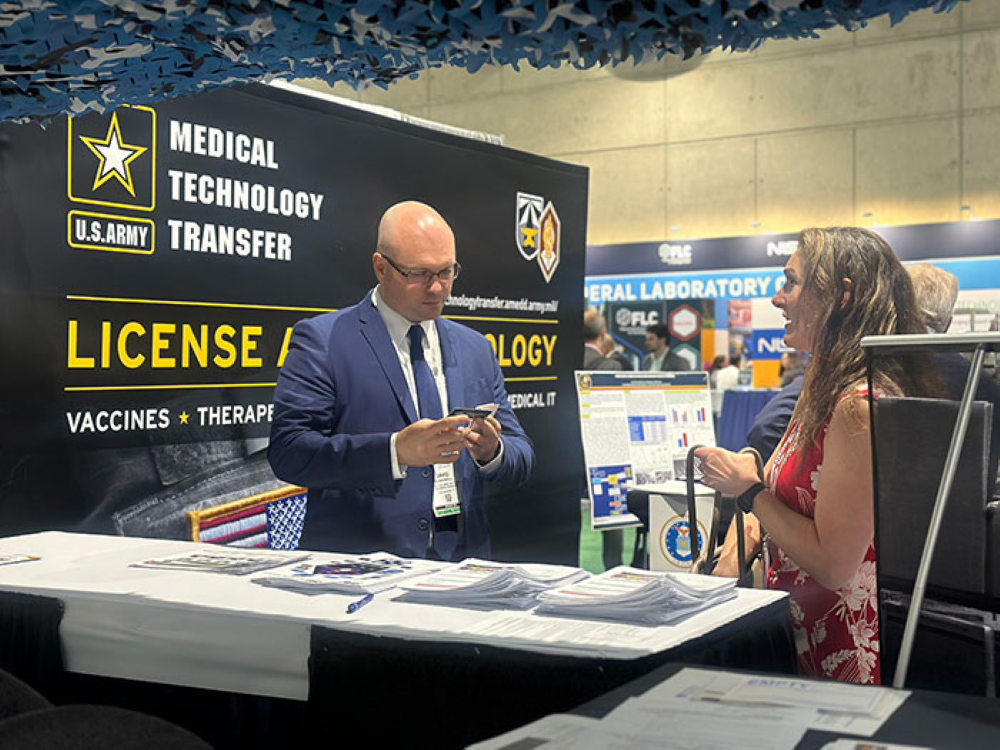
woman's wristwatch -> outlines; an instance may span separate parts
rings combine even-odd
[[[756,482],[751,487],[736,498],[736,505],[742,512],[748,514],[752,512],[755,498],[762,491],[767,489],[766,485],[762,482]]]

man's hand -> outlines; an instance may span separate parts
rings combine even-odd
[[[459,429],[468,425],[470,418],[460,415],[436,420],[422,419],[409,425],[396,435],[396,446],[397,458],[404,467],[419,467],[435,464],[444,464],[457,462],[462,449],[468,446],[466,431]]]
[[[480,464],[485,464],[495,458],[499,450],[499,436],[502,429],[501,425],[495,417],[491,415],[487,418],[476,418],[466,434],[469,451],[473,458]]]

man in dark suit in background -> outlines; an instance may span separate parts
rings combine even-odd
[[[804,373],[800,370],[798,374],[764,405],[755,418],[746,439],[747,445],[757,450],[765,463],[769,460],[785,432],[793,413],[804,382]]]
[[[534,464],[533,448],[508,403],[503,377],[491,345],[480,333],[440,317],[459,271],[453,231],[437,211],[426,205],[411,201],[392,206],[381,219],[373,265],[378,284],[359,304],[297,323],[275,392],[269,459],[277,477],[309,488],[308,510],[300,548],[363,553],[380,549],[405,556],[459,559],[466,556],[489,557],[490,551],[484,485],[487,480],[515,486],[528,480]],[[497,403],[496,417],[445,416],[450,408],[476,406]]]
[[[606,318],[595,311],[589,310],[584,313],[583,331],[584,347],[582,370],[620,371],[624,369],[620,362],[605,355],[601,346],[603,337],[607,336],[606,327]],[[608,529],[601,532],[602,561],[606,570],[622,564],[623,534],[622,529]],[[588,496],[589,492],[587,480],[584,476],[583,496]]]
[[[606,321],[604,316],[592,310],[584,312],[584,320],[582,329],[584,342],[583,363],[583,370],[608,370],[615,371],[624,369],[619,361],[606,356],[602,348],[602,340],[606,333]]]
[[[663,324],[654,324],[647,327],[646,340],[647,354],[643,361],[642,370],[677,371],[688,371],[694,368],[683,358],[670,352],[669,345],[669,328]]]
[[[950,326],[959,290],[958,281],[954,275],[931,264],[921,263],[906,266],[914,287],[916,299],[924,315],[929,331],[936,333],[945,333]],[[978,401],[985,401],[993,404],[993,423],[991,433],[990,471],[992,480],[996,480],[998,463],[1000,459],[1000,387],[994,378],[983,371],[974,398]],[[965,356],[956,352],[939,353],[935,358],[947,391],[947,397],[954,400],[961,400],[971,364]]]

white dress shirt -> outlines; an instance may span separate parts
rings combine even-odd
[[[396,351],[414,405],[419,413],[419,403],[410,355],[409,331],[413,323],[393,309],[380,297],[378,286],[372,292],[372,301],[383,320]],[[419,323],[424,332],[423,340],[424,356],[431,370],[441,400],[442,414],[447,415],[449,411],[447,387],[443,366],[439,335],[434,320]],[[406,467],[399,462],[396,446],[397,433],[392,433],[390,441],[390,459],[394,479],[400,480],[406,477]],[[503,454],[503,444],[501,439],[500,449],[496,457],[486,464],[477,464],[483,473],[492,472],[500,466]]]

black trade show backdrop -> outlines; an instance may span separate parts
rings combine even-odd
[[[572,373],[581,359],[587,170],[286,91],[254,86],[56,121],[44,129],[36,125],[0,125],[0,534],[52,528],[185,538],[187,511],[279,486],[265,460],[272,394],[291,329],[296,320],[355,303],[375,284],[371,264],[379,216],[397,200],[416,199],[436,207],[454,228],[463,271],[444,314],[484,333],[494,345],[515,411],[536,446],[537,468],[528,487],[489,496],[496,558],[577,564],[581,456]]]

